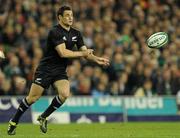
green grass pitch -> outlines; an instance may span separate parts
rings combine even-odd
[[[0,138],[180,138],[180,122],[166,122],[141,123],[137,122],[139,123],[114,123],[96,124],[98,123],[90,124],[68,124],[64,125],[60,124],[59,125],[51,124],[48,125],[48,131],[46,134],[42,134],[39,130],[39,126],[38,125],[28,124],[19,124],[15,136],[9,136],[6,134],[7,124],[0,124]]]

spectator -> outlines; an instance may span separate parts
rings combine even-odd
[[[153,96],[152,83],[150,80],[145,80],[143,84],[143,86],[138,88],[134,95],[136,97],[142,97],[146,96],[149,97]]]
[[[13,75],[17,74],[22,75],[21,69],[20,69],[19,65],[19,61],[18,57],[14,55],[14,57],[13,55],[10,59],[10,62],[8,66],[5,67],[4,72],[6,76],[8,79],[12,78]]]
[[[6,79],[4,73],[0,71],[0,95],[8,95],[10,91],[10,80]]]
[[[12,86],[11,93],[12,95],[16,94],[17,95],[25,95],[27,91],[26,82],[25,78],[24,78],[20,76],[16,75],[14,76],[13,77]]]
[[[91,95],[91,83],[90,79],[85,77],[84,75],[80,75],[79,78],[79,80],[77,88],[77,93],[76,91],[77,95]]]
[[[92,96],[97,97],[103,96],[107,95],[106,87],[105,84],[101,83],[98,83],[96,88],[92,90]],[[113,91],[114,91],[114,90],[113,89]]]
[[[16,79],[13,77],[18,76],[24,83],[22,85],[27,87],[32,80],[34,71],[42,56],[45,47],[47,34],[50,27],[56,23],[56,12],[60,5],[64,4],[68,4],[72,6],[76,20],[74,27],[81,30],[84,35],[84,41],[89,48],[94,48],[97,56],[101,56],[108,57],[111,61],[111,66],[105,69],[96,65],[87,66],[84,60],[81,61],[73,60],[68,72],[70,77],[72,95],[90,95],[97,90],[98,95],[110,94],[113,95],[133,95],[139,88],[143,88],[145,80],[151,81],[153,91],[160,95],[175,95],[180,89],[179,70],[180,29],[179,24],[180,8],[177,0],[166,1],[158,0],[154,0],[144,1],[140,0],[132,1],[128,0],[124,1],[116,0],[88,0],[84,1],[80,0],[73,1],[67,0],[61,2],[54,0],[49,0],[45,2],[40,0],[33,1],[25,0],[21,1],[17,0],[7,0],[0,9],[0,50],[4,51],[6,55],[6,60],[0,61],[1,77],[1,83],[5,83],[7,87],[3,89],[3,95],[12,94],[24,94],[25,89],[18,86],[18,90],[14,91]],[[159,31],[164,31],[168,33],[169,41],[168,46],[160,49],[151,49],[147,47],[146,40],[150,35]],[[48,91],[46,94],[50,95],[54,91]],[[14,92],[9,93],[9,88]]]

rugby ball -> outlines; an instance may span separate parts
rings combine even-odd
[[[158,32],[152,35],[148,38],[147,43],[148,47],[153,48],[158,48],[162,47],[166,45],[168,41],[168,36],[166,32]]]

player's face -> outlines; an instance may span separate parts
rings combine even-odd
[[[71,10],[65,10],[62,17],[62,23],[63,21],[64,25],[69,25],[70,27],[73,23],[73,14]]]

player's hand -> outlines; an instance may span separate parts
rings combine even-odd
[[[1,51],[0,52],[0,58],[3,58],[4,60],[5,56],[4,53]]]
[[[87,56],[92,55],[94,50],[92,49],[88,49],[84,51],[83,52],[84,57],[89,57]]]
[[[109,66],[110,64],[108,59],[100,57],[97,57],[96,59],[96,63],[98,63],[100,65],[105,66]]]

